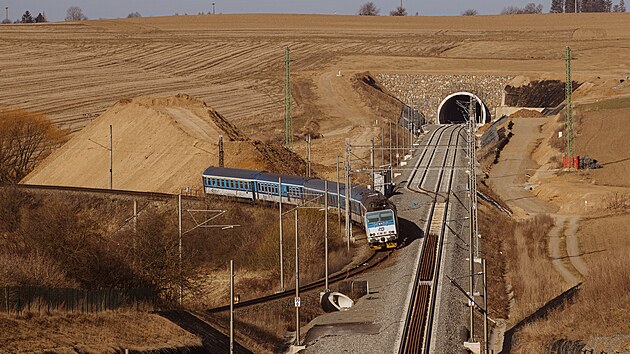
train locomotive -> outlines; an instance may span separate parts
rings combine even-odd
[[[345,184],[338,184],[329,180],[326,194],[325,181],[321,179],[272,173],[266,171],[215,167],[209,167],[204,172],[202,177],[205,195],[218,195],[242,198],[258,201],[279,202],[296,205],[303,205],[307,203],[312,203],[324,205],[327,193],[329,207],[335,208],[339,205],[345,209]],[[364,225],[369,245],[375,249],[386,249],[398,247],[398,222],[395,205],[379,192],[371,190],[360,185],[351,184],[350,195],[350,211],[351,219],[355,224]]]

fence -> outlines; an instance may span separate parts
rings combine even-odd
[[[67,288],[52,288],[29,286],[17,286],[15,287],[2,287],[0,295],[0,307],[8,314],[14,313],[19,316],[25,313],[50,313],[56,311],[90,313],[127,308],[134,308],[138,310],[151,309],[155,303],[156,295],[151,289],[102,289],[94,290]]]

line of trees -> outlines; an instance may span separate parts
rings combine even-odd
[[[33,23],[44,23],[48,21],[44,13],[40,12],[37,16],[33,17],[32,13],[28,10],[22,15],[22,17],[14,22],[13,22],[7,18],[3,19],[1,23],[4,24],[9,24],[13,23],[17,24],[24,23],[22,24]],[[87,20],[88,18],[83,12],[81,8],[77,6],[72,6],[67,9],[66,14],[65,21],[78,21]],[[127,17],[141,17],[141,15],[137,12],[131,14]]]
[[[613,4],[612,0],[552,0],[550,11],[550,13],[564,13],[587,12],[626,12],[625,1],[623,0],[619,0],[619,4]],[[577,5],[577,11],[575,10]]]
[[[16,24],[23,23],[43,23],[48,22],[46,17],[45,14],[41,13],[34,17],[33,16],[31,12],[27,10],[22,16],[19,20],[18,18],[15,22],[13,22],[7,18],[3,19],[1,23],[3,24],[7,24],[16,23]]]
[[[358,11],[358,15],[363,16],[379,16],[380,10],[371,0],[361,5]],[[407,16],[408,14],[406,9],[402,6],[397,6],[394,10],[390,11],[389,16]],[[418,15],[418,13],[415,14]]]
[[[541,4],[529,3],[523,7],[513,6],[509,6],[504,8],[501,13],[502,15],[517,14],[541,14],[543,11],[543,5]]]

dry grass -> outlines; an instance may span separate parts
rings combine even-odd
[[[63,353],[68,352],[111,353],[123,351],[124,349],[141,350],[190,346],[200,346],[200,340],[193,335],[172,324],[159,316],[146,313],[130,312],[123,311],[94,314],[57,314],[53,316],[41,315],[33,315],[19,319],[0,314],[0,347],[2,351],[15,352],[48,352]]]
[[[139,201],[140,212],[136,232],[128,219],[132,210],[130,201],[95,197],[32,194],[12,189],[2,189],[0,193],[9,193],[16,198],[2,200],[0,211],[7,215],[17,209],[20,219],[2,218],[0,224],[2,245],[8,246],[0,254],[0,284],[15,285],[106,287],[144,285],[158,290],[167,304],[176,294],[175,288],[180,281],[177,264],[176,202]],[[278,209],[271,204],[266,206],[218,198],[202,200],[184,200],[183,209],[208,209],[229,211],[214,223],[226,224],[237,223],[242,226],[227,230],[200,228],[185,234],[183,241],[183,268],[186,275],[186,306],[202,309],[226,304],[229,283],[225,268],[230,259],[235,259],[237,290],[243,300],[270,293],[278,289]],[[320,279],[324,272],[324,213],[316,208],[299,211],[301,282],[305,283]],[[283,341],[283,337],[292,320],[293,316],[278,316],[279,308],[264,306],[242,319],[244,332],[240,336],[250,338],[246,343],[269,352]],[[344,241],[338,227],[335,213],[331,211],[329,225],[330,273],[340,270],[352,260],[353,253],[346,254]],[[284,242],[285,286],[289,288],[294,281],[294,218],[292,213],[284,216]],[[316,298],[305,309],[305,320],[311,320],[320,309]],[[195,225],[191,217],[184,213],[183,231],[191,230]],[[202,281],[200,274],[216,274],[213,281]],[[54,316],[69,322],[80,318],[59,314]],[[90,337],[88,327],[83,335],[77,331],[66,336]],[[115,346],[125,342],[113,336],[108,340]],[[32,345],[47,346],[47,338]],[[96,347],[95,351],[108,351],[107,347]],[[103,215],[110,219],[103,223]]]
[[[609,210],[619,212],[624,212],[630,209],[630,193],[610,193],[606,200],[606,208]]]
[[[630,281],[630,260],[628,249],[611,250],[606,261],[601,263],[591,269],[588,276],[581,289],[570,304],[551,312],[547,318],[527,326],[518,335],[518,353],[527,353],[538,352],[553,339],[587,340],[599,337],[607,337],[618,334],[630,334]],[[617,348],[621,351],[625,348]]]
[[[295,310],[293,306],[293,298],[289,297],[266,304],[240,309],[236,313],[235,324],[238,341],[256,353],[277,353],[283,351],[286,342],[285,337],[289,331],[295,331]],[[324,313],[319,303],[319,296],[318,292],[300,293],[303,305],[300,309],[300,324],[302,328],[316,317]],[[207,317],[211,322],[217,324],[226,334],[229,327],[229,313],[224,313]],[[332,285],[331,289],[336,290],[336,286]]]
[[[515,228],[516,223],[510,218],[494,209],[483,204],[481,204],[479,216],[479,228],[483,238],[481,243],[483,254],[487,261],[488,279],[488,294],[489,316],[492,318],[499,318],[506,319],[509,317],[510,305],[510,299],[508,295],[508,290],[505,277],[507,270],[507,263],[508,259],[503,251],[505,243],[511,238]]]
[[[512,288],[514,304],[510,315],[512,324],[516,323],[537,310],[564,290],[562,278],[555,271],[548,256],[547,245],[548,234],[555,222],[549,215],[540,215],[532,219],[521,222],[517,225],[511,244],[505,244],[504,252],[506,253],[508,261],[508,272],[507,277]]]

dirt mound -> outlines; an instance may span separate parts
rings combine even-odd
[[[535,110],[524,109],[520,109],[509,116],[511,118],[543,118],[544,116],[545,115],[540,112]]]
[[[21,182],[21,183],[109,188],[110,125],[112,127],[113,175],[113,188],[146,191],[156,191],[172,193],[189,187],[196,191],[201,188],[201,173],[208,165],[218,165],[218,138],[222,135],[225,141],[225,166],[267,170],[301,175],[305,170],[305,163],[300,157],[283,147],[251,140],[217,112],[202,101],[184,94],[165,97],[140,97],[132,100],[124,99],[117,103],[48,158]]]

